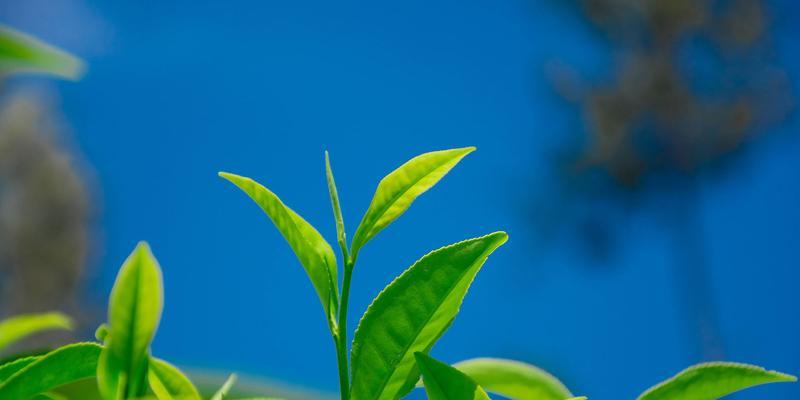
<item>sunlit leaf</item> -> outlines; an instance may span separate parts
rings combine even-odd
[[[268,216],[289,244],[308,275],[315,289],[324,308],[329,324],[333,329],[338,301],[338,282],[336,257],[331,247],[314,227],[288,207],[272,192],[252,179],[232,174],[221,172],[219,175],[234,184],[249,196]]]
[[[0,350],[15,342],[20,340],[30,335],[49,330],[62,329],[72,329],[73,325],[72,320],[65,315],[57,312],[52,312],[48,313],[19,315],[0,321]]]
[[[154,336],[161,317],[163,293],[161,270],[148,245],[142,241],[127,259],[119,272],[110,297],[108,315],[108,325],[105,338],[106,345],[99,360],[97,372],[99,388],[105,399],[115,398],[120,393],[126,398],[140,396],[145,393],[150,344]]]
[[[159,400],[200,400],[201,396],[192,382],[176,367],[162,360],[151,357],[148,370],[148,381],[153,392]]]
[[[423,257],[390,284],[377,296],[364,315],[355,334],[352,350],[352,387],[351,394],[353,400],[374,400],[397,399],[411,390],[420,376],[414,358],[414,352],[427,352],[451,324],[473,279],[489,255],[507,240],[505,232],[497,232],[485,236],[460,242],[434,251]]]
[[[486,393],[475,381],[465,374],[457,369],[451,366],[434,359],[422,353],[415,353],[416,361],[422,375],[426,392],[430,400],[489,400],[489,396]]]
[[[69,53],[54,47],[28,35],[0,24],[0,76],[18,73],[39,73],[52,75],[67,79],[77,79],[82,75],[84,68],[83,62]]]
[[[334,217],[336,224],[337,240],[344,254],[346,254],[347,249],[345,227],[341,210],[338,193],[338,192],[330,163],[329,153],[326,150],[325,155],[326,176]]]
[[[377,188],[369,207],[357,229],[351,245],[351,255],[354,259],[362,247],[379,232],[404,213],[415,199],[434,185],[443,177],[464,157],[476,149],[473,147],[462,148],[425,153],[410,160],[382,179]]]
[[[555,377],[543,370],[532,365],[516,361],[492,358],[478,358],[457,363],[453,366],[467,375],[475,381],[488,392],[495,393],[514,400],[562,400],[573,397],[569,390]]]
[[[725,362],[713,362],[700,364],[690,367],[671,378],[651,388],[639,396],[638,400],[714,400],[735,392],[757,385],[778,382],[795,382],[797,378],[790,375],[775,371],[768,371],[760,367],[745,364]]]
[[[94,343],[78,343],[62,347],[44,355],[20,369],[0,384],[0,399],[7,400],[26,400],[33,396],[74,381],[94,376],[96,372],[98,359],[102,348]]]

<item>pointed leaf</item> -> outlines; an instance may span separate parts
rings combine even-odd
[[[453,367],[432,358],[422,353],[415,353],[416,361],[422,375],[426,392],[430,400],[489,400],[489,396],[486,393],[477,383],[464,373]]]
[[[336,314],[336,304],[338,304],[338,283],[336,257],[331,247],[314,227],[288,207],[272,192],[252,179],[232,174],[222,172],[218,174],[234,184],[249,196],[268,216],[289,244],[308,275],[315,289],[324,308],[329,325],[333,328]]]
[[[66,52],[56,48],[30,36],[6,26],[0,25],[0,76],[18,73],[40,73],[52,75],[67,79],[77,79],[82,75],[84,68],[82,61]]]
[[[762,384],[778,382],[796,382],[796,377],[775,371],[768,371],[760,367],[745,364],[725,362],[711,362],[696,365],[688,368],[675,376],[651,388],[639,396],[638,400],[671,400],[675,399],[688,400],[714,400],[743,389]]]
[[[457,363],[453,366],[470,377],[487,391],[498,394],[513,400],[562,400],[573,397],[569,390],[555,377],[543,370],[532,365],[516,361],[492,358],[478,358]]]
[[[19,315],[0,321],[0,350],[8,346],[13,343],[33,334],[48,330],[63,329],[70,330],[73,326],[72,320],[66,315],[56,312]]]
[[[223,400],[236,382],[237,380],[237,374],[231,374],[223,384],[221,388],[212,396],[210,400]]]
[[[394,400],[409,392],[420,376],[413,356],[415,352],[427,352],[451,324],[473,279],[489,255],[507,240],[505,232],[496,232],[485,236],[460,242],[431,252],[419,260],[385,288],[370,305],[360,322],[354,338],[351,358],[352,364],[352,386],[351,395],[353,400]]]
[[[410,160],[383,178],[379,184],[369,207],[357,229],[351,245],[351,257],[355,259],[360,249],[379,232],[404,213],[415,199],[433,186],[442,178],[464,157],[476,149],[473,147],[462,148],[425,153]]]
[[[201,396],[196,388],[190,380],[176,367],[163,360],[151,357],[148,370],[148,381],[152,390],[159,400],[201,400]]]
[[[342,250],[342,254],[347,258],[347,251],[345,227],[341,210],[338,193],[338,192],[330,163],[330,159],[327,150],[325,153],[326,175],[328,187],[336,225],[337,236],[337,240]]]
[[[108,314],[108,326],[105,339],[106,344],[98,364],[98,383],[100,391],[106,399],[116,398],[121,393],[125,398],[141,396],[145,393],[150,344],[155,334],[161,316],[163,293],[161,270],[148,245],[142,241],[123,264],[111,293]]]
[[[78,343],[59,348],[38,358],[15,373],[0,385],[0,399],[7,400],[26,400],[40,393],[46,392],[62,385],[82,379],[95,376],[96,369],[101,347],[94,343]]]

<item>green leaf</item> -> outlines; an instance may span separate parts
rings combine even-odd
[[[489,255],[508,239],[505,232],[496,232],[485,236],[460,242],[434,251],[423,257],[387,286],[370,305],[360,322],[354,338],[351,357],[352,365],[352,386],[351,395],[353,400],[372,400],[397,399],[411,390],[420,376],[414,358],[414,352],[427,352],[451,324],[473,279]]]
[[[196,388],[190,380],[176,367],[163,360],[151,357],[148,370],[148,379],[151,389],[159,400],[201,400],[201,396]]]
[[[27,357],[19,358],[4,364],[0,366],[0,383],[6,380],[18,371],[30,364],[41,358],[41,356],[33,356]]]
[[[212,396],[210,400],[223,400],[236,382],[237,378],[237,374],[231,374],[223,384],[221,388]]]
[[[640,396],[638,400],[713,400],[750,387],[763,384],[778,382],[793,382],[798,379],[793,376],[775,371],[768,371],[761,367],[745,364],[725,362],[710,362],[696,365],[688,368],[669,379],[649,389]]]
[[[38,358],[33,362],[18,370],[0,385],[0,399],[7,400],[26,400],[35,395],[46,392],[62,385],[82,379],[91,377],[95,375],[98,359],[102,347],[94,343],[78,343],[59,348]]]
[[[82,61],[66,52],[56,48],[30,36],[6,26],[0,25],[0,76],[21,73],[42,73],[73,80],[77,79],[83,74],[84,66]]]
[[[339,200],[338,192],[330,163],[329,155],[327,151],[325,153],[326,175],[330,198],[336,224],[337,240],[342,250],[342,254],[347,258],[346,232]]]
[[[379,184],[369,207],[357,229],[351,245],[351,258],[355,259],[360,249],[379,232],[404,213],[415,199],[433,186],[442,178],[465,156],[476,149],[473,147],[462,148],[425,153],[410,160],[383,178]]]
[[[310,279],[317,293],[325,311],[329,326],[333,332],[335,327],[338,299],[338,282],[336,257],[331,247],[314,227],[288,207],[272,192],[252,179],[228,173],[221,172],[219,175],[234,184],[249,196],[268,216],[291,247]]]
[[[19,315],[0,321],[0,350],[13,343],[33,334],[48,330],[63,329],[69,330],[73,328],[72,320],[66,315],[56,312]]]
[[[492,358],[477,358],[458,363],[453,366],[470,377],[486,390],[514,400],[562,400],[573,397],[569,390],[555,377],[543,370],[532,365],[516,361]]]
[[[106,345],[99,360],[97,372],[99,389],[105,399],[116,399],[120,395],[124,398],[141,396],[145,393],[150,344],[154,336],[161,317],[163,293],[161,270],[148,245],[142,241],[123,264],[111,293],[108,314],[108,325],[105,338]]]
[[[465,374],[457,369],[451,366],[434,359],[418,351],[415,355],[417,364],[422,374],[426,391],[430,400],[489,400],[489,396],[486,393],[475,381]]]

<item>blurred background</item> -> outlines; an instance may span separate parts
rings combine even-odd
[[[477,356],[509,357],[537,364],[558,376],[575,392],[596,400],[629,398],[692,363],[713,359],[748,362],[800,374],[800,262],[800,121],[797,116],[800,4],[787,0],[548,0],[405,2],[401,4],[290,2],[28,0],[0,2],[0,21],[82,56],[89,68],[80,82],[60,82],[34,77],[3,79],[0,99],[0,315],[59,309],[78,317],[83,329],[73,335],[87,339],[101,320],[116,270],[138,240],[149,240],[164,269],[166,300],[163,320],[152,351],[159,356],[203,371],[232,371],[325,392],[336,392],[335,355],[312,288],[287,245],[264,215],[240,193],[215,176],[220,169],[251,176],[266,185],[334,242],[335,232],[325,185],[323,151],[330,151],[347,226],[354,230],[380,178],[410,157],[426,151],[471,145],[479,148],[362,252],[353,282],[351,327],[381,288],[423,254],[443,245],[503,228],[511,238],[480,273],[454,325],[432,352],[449,363]],[[776,385],[747,392],[753,398],[799,398],[798,385]]]

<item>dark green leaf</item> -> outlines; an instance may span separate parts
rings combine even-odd
[[[419,352],[415,354],[417,363],[422,375],[426,392],[430,400],[489,400],[489,397],[483,389],[473,380],[468,376],[457,369]]]
[[[443,177],[464,157],[476,149],[473,147],[462,148],[425,153],[410,160],[383,178],[379,184],[369,207],[357,229],[351,245],[351,257],[356,258],[359,251],[369,240],[405,212],[416,198],[436,184]]]
[[[34,362],[30,363],[12,375],[0,385],[0,399],[7,400],[26,400],[35,395],[46,392],[62,385],[78,380],[94,376],[97,368],[98,358],[102,348],[94,343],[77,343],[60,348],[37,358]]]
[[[30,364],[41,358],[41,356],[31,356],[29,357],[19,358],[4,364],[0,366],[0,383],[1,383],[10,377],[15,373]]]
[[[489,255],[507,240],[505,232],[496,232],[489,235],[464,241],[434,251],[423,257],[385,288],[372,303],[364,315],[355,334],[352,351],[352,387],[351,394],[353,400],[394,400],[409,392],[420,377],[414,358],[414,352],[427,352],[451,324],[473,279]]]
[[[775,371],[768,371],[760,367],[745,364],[725,362],[712,362],[695,365],[679,373],[675,376],[651,388],[639,396],[638,400],[714,400],[743,389],[758,385],[777,382],[796,382],[796,377]]]

